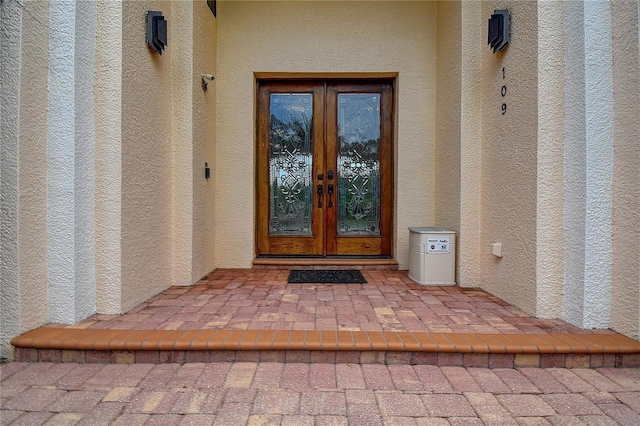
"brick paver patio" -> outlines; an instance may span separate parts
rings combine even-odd
[[[430,287],[418,285],[408,278],[407,271],[389,271],[385,270],[363,271],[367,284],[287,284],[288,270],[235,270],[224,269],[215,271],[192,287],[173,287],[139,305],[124,315],[97,315],[66,328],[170,330],[228,329],[237,330],[287,330],[398,331],[444,333],[485,333],[489,334],[540,333],[602,333],[602,330],[583,330],[559,320],[540,320],[532,318],[520,310],[479,289],[454,287]]]
[[[170,288],[142,303],[124,315],[97,315],[72,326],[52,324],[26,333],[13,339],[18,361],[141,363],[238,361],[339,362],[406,364],[461,365],[471,367],[599,367],[640,365],[640,343],[607,330],[583,330],[559,320],[543,320],[532,318],[520,310],[481,290],[472,288],[419,286],[409,279],[406,271],[388,270],[364,270],[367,284],[287,284],[288,269],[266,269],[234,270],[224,269],[215,271],[193,286]]]
[[[564,369],[494,369],[413,365],[319,364],[263,362],[160,364],[119,364],[23,363],[16,362],[0,366],[2,377],[0,415],[2,425],[151,425],[377,425],[561,425],[640,425],[640,368]]]
[[[67,424],[90,425],[347,425],[640,424],[640,368],[624,368],[638,363],[638,343],[608,330],[582,330],[558,320],[538,320],[482,290],[453,287],[423,287],[412,282],[404,271],[364,270],[368,284],[330,285],[286,284],[287,270],[217,270],[192,287],[173,287],[119,316],[98,315],[74,325],[49,325],[14,339],[25,345],[17,353],[24,361],[2,365],[0,424],[57,425]],[[624,350],[626,358],[609,350]]]

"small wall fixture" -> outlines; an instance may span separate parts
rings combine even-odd
[[[201,74],[201,83],[203,91],[205,91],[206,92],[208,88],[208,81],[213,81],[215,80],[215,76],[211,74]]]
[[[162,51],[167,45],[168,38],[167,35],[167,22],[160,11],[148,11],[147,16],[147,42],[150,48],[155,52],[162,55]]]
[[[488,43],[493,50],[493,54],[502,49],[509,43],[510,33],[510,15],[509,10],[494,10],[494,13],[488,21]]]

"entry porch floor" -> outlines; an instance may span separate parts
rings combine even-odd
[[[445,365],[473,367],[580,367],[584,368],[640,366],[640,342],[608,330],[584,330],[560,320],[535,319],[496,297],[476,288],[421,286],[411,280],[405,270],[362,270],[367,284],[287,284],[289,268],[275,269],[217,269],[192,286],[170,288],[142,303],[124,315],[96,315],[74,325],[51,324],[26,333],[13,339],[17,361],[136,363],[243,361],[393,363]]]

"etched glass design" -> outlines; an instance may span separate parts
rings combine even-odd
[[[313,197],[312,162],[313,145],[312,134],[312,94],[275,93],[270,95],[269,157],[270,201],[269,235],[311,235],[311,218]]]
[[[338,204],[337,235],[353,235],[376,236],[380,235],[380,137],[381,131],[380,108],[380,93],[346,93],[338,95],[338,157],[337,161],[338,189],[337,199]]]

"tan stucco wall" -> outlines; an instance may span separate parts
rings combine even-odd
[[[18,153],[19,171],[18,177],[19,187],[18,257],[20,300],[20,330],[28,330],[46,322],[48,317],[47,278],[47,240],[46,236],[47,198],[47,159],[46,152],[47,130],[47,110],[41,106],[47,105],[47,91],[41,89],[47,86],[49,31],[27,14],[23,14],[21,40],[22,44],[20,88],[19,137]],[[46,22],[49,16],[47,3],[33,2],[28,11]]]
[[[408,268],[408,226],[431,226],[434,220],[435,108],[436,3],[408,2],[232,2],[219,2],[218,76],[216,81],[218,116],[215,177],[216,181],[216,267],[250,267],[254,256],[254,108],[254,72],[398,72],[397,93],[395,253],[401,268]]]
[[[21,22],[21,11],[17,4],[3,4],[2,15],[0,22],[0,57],[3,72],[0,90],[0,188],[2,195],[0,199],[0,224],[2,231],[2,238],[0,238],[0,358],[11,358],[14,350],[9,343],[10,338],[19,332],[21,319],[18,256],[18,143],[19,117],[12,112],[19,109],[20,62],[21,50],[20,42]]]
[[[533,2],[509,2],[513,32],[513,37],[506,49],[496,54],[485,44],[483,55],[483,72],[484,78],[483,99],[482,194],[482,238],[480,257],[484,289],[530,313],[535,313],[536,305],[535,270],[536,236],[536,221],[537,113],[537,70],[536,55],[531,53],[537,51],[537,5]],[[483,3],[482,18],[488,19],[495,9],[503,8],[506,4],[498,2]],[[498,258],[490,254],[490,243],[501,242],[504,257]],[[506,114],[502,114],[502,103],[507,105]],[[502,96],[502,86],[506,87],[506,95]]]
[[[122,288],[122,267],[121,244],[122,204],[121,194],[122,172],[122,57],[123,47],[122,42],[123,2],[97,2],[96,39],[96,58],[94,83],[95,103],[95,169],[97,178],[95,184],[95,221],[96,243],[95,263],[96,279],[96,311],[105,314],[121,314]]]
[[[206,181],[204,174],[205,160],[213,167],[215,143],[215,108],[216,82],[211,82],[206,93],[201,89],[201,73],[216,73],[216,21],[204,2],[149,2],[124,2],[123,19],[122,100],[122,310],[125,311],[171,285],[190,285],[214,268],[213,247],[213,203],[215,194],[212,181]],[[168,45],[161,56],[151,52],[144,41],[147,10],[162,10],[169,27]]]
[[[485,47],[483,37],[485,28],[482,16],[482,4],[478,2],[461,2],[461,56],[460,60],[461,76],[460,102],[461,106],[460,121],[460,206],[460,227],[457,248],[457,283],[463,287],[480,287],[482,280],[479,261],[481,245],[480,239],[481,219],[481,183],[483,134],[482,121],[483,101],[482,97],[483,83],[483,74],[477,71],[482,68],[482,53]]]
[[[460,43],[452,43],[452,40],[460,40],[462,33],[462,8],[459,2],[442,1],[437,3],[437,69],[436,92],[436,136],[435,159],[435,195],[434,199],[435,211],[434,225],[455,231],[459,235],[460,228],[461,184],[461,98],[460,94],[461,86],[461,68],[460,64],[462,48]],[[459,272],[460,262],[456,262],[456,277],[460,276]],[[461,246],[458,238],[457,249]]]
[[[146,24],[146,13],[149,9],[162,11],[170,26],[174,24],[171,12],[171,2],[142,1],[125,3],[123,11],[122,100],[122,225],[121,244],[122,266],[122,311],[127,310],[170,285],[173,271],[172,244],[172,111],[172,51],[181,47],[170,43],[161,56],[150,52],[145,42]]]
[[[461,45],[451,41],[460,40],[462,31],[461,4],[457,2],[442,1],[438,2],[437,9],[438,18],[437,25],[437,70],[436,93],[436,118],[435,185],[435,218],[434,223],[438,226],[458,231],[460,227],[460,133],[461,99],[460,95],[461,85]]]
[[[193,230],[193,186],[194,182],[193,165],[193,116],[194,76],[192,75],[194,54],[193,49],[193,8],[194,2],[179,1],[171,3],[169,34],[170,44],[175,46],[171,53],[171,100],[172,104],[171,115],[171,133],[172,171],[171,175],[172,217],[171,235],[172,247],[172,272],[171,283],[175,285],[192,285],[191,268]]]
[[[612,21],[616,24],[613,29],[614,115],[613,154],[614,158],[613,179],[613,254],[612,277],[611,324],[612,328],[624,334],[638,338],[639,333],[640,275],[640,144],[638,139],[640,132],[640,59],[638,2],[628,1],[612,1]]]
[[[216,132],[216,113],[217,81],[209,82],[206,93],[201,88],[201,74],[217,74],[216,60],[217,52],[217,21],[213,16],[205,1],[193,2],[193,24],[194,28],[193,41],[193,112],[192,116],[193,124],[193,235],[191,272],[193,282],[214,269],[215,265],[214,261],[215,209],[215,184],[214,176]],[[205,180],[205,161],[212,170],[210,180]]]
[[[545,318],[559,318],[562,314],[562,299],[564,267],[564,246],[555,242],[564,240],[564,116],[565,74],[559,71],[565,68],[565,57],[564,2],[538,2],[538,112],[537,187],[536,274],[536,315]]]

